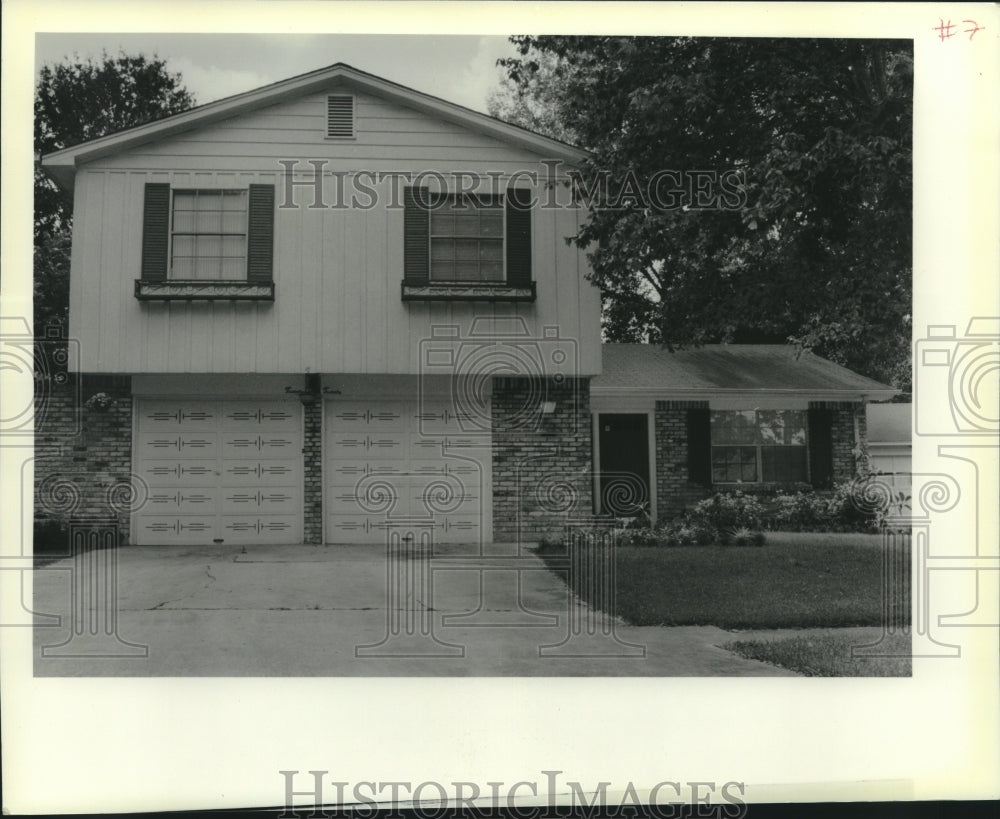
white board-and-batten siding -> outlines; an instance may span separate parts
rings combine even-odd
[[[533,337],[543,337],[546,327],[557,327],[560,338],[569,339],[570,369],[587,376],[600,371],[600,303],[598,291],[586,281],[586,255],[564,240],[578,232],[583,215],[575,209],[534,209],[532,216],[532,275],[538,289],[535,303],[402,302],[400,288],[403,272],[403,213],[401,209],[312,209],[313,191],[299,187],[295,192],[296,208],[276,208],[274,231],[275,302],[138,302],[133,290],[140,271],[143,198],[147,182],[169,183],[173,188],[244,188],[253,183],[275,184],[276,204],[283,204],[285,179],[279,160],[298,160],[298,169],[313,173],[307,159],[327,160],[326,171],[463,172],[504,175],[529,170],[545,175],[542,156],[366,94],[356,94],[356,139],[326,139],[326,93],[269,107],[88,163],[77,172],[71,282],[70,331],[79,342],[82,372],[420,373],[420,344],[437,325],[457,325],[465,336],[475,319],[521,317]],[[333,178],[326,177],[324,199],[334,202]],[[391,181],[373,185],[388,202]]]

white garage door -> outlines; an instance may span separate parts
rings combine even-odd
[[[138,545],[175,544],[209,544],[220,540],[226,544],[299,543],[302,537],[302,406],[294,401],[192,401],[143,399],[138,402],[135,446],[137,474],[149,485],[149,499],[135,515],[134,534]]]
[[[455,412],[450,401],[425,402],[380,400],[368,402],[328,401],[325,418],[326,541],[332,543],[384,543],[391,520],[419,519],[427,522],[422,526],[432,529],[435,543],[474,543],[491,536],[491,454],[489,430],[472,430]]]

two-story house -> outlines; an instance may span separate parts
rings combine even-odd
[[[601,345],[600,294],[587,280],[587,255],[567,242],[586,217],[560,184],[585,155],[579,149],[351,68],[338,64],[47,155],[41,165],[74,199],[70,325],[83,397],[101,390],[110,401],[84,409],[78,431],[38,437],[36,483],[54,472],[74,472],[92,512],[124,481],[135,491],[121,522],[132,544],[382,542],[396,524],[445,542],[536,539],[577,516],[646,506],[654,516],[672,513],[713,487],[825,484],[853,475],[854,453],[863,442],[863,402],[893,391],[828,362],[781,348],[718,348],[675,355],[642,345]],[[51,398],[50,419],[70,410]]]

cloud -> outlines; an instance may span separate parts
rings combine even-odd
[[[480,37],[474,53],[460,70],[452,73],[451,79],[442,84],[442,88],[430,91],[436,95],[448,100],[485,113],[487,96],[489,92],[497,87],[501,77],[501,70],[496,65],[496,60],[503,56],[513,56],[516,52],[514,46],[504,38],[493,36]]]
[[[339,61],[439,97],[485,113],[487,93],[498,84],[497,57],[515,54],[514,46],[502,36],[434,35],[334,35],[322,33],[310,35],[119,33],[89,34],[39,34],[36,43],[36,71],[43,62],[59,62],[65,54],[99,57],[103,48],[113,55],[119,52],[154,54],[166,59],[168,70],[182,72],[184,84],[201,104],[259,87]]]
[[[198,103],[202,104],[254,89],[272,82],[274,78],[254,71],[220,67],[216,65],[205,65],[197,63],[186,57],[170,59],[170,69],[181,73],[184,86],[194,95]]]

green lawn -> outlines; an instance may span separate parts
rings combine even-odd
[[[809,676],[907,677],[912,675],[912,663],[909,655],[911,643],[909,635],[900,634],[886,635],[878,649],[881,653],[907,656],[854,657],[851,648],[859,644],[858,636],[832,634],[812,634],[780,638],[773,640],[737,640],[720,646],[744,657],[781,666]]]
[[[633,625],[713,625],[728,629],[748,629],[877,626],[883,623],[881,582],[882,542],[880,535],[829,533],[768,533],[764,547],[689,546],[685,547],[620,547],[617,551],[616,613]],[[594,584],[586,584],[578,591],[587,602],[601,607],[592,590]],[[547,550],[540,553],[557,568],[558,551]]]

